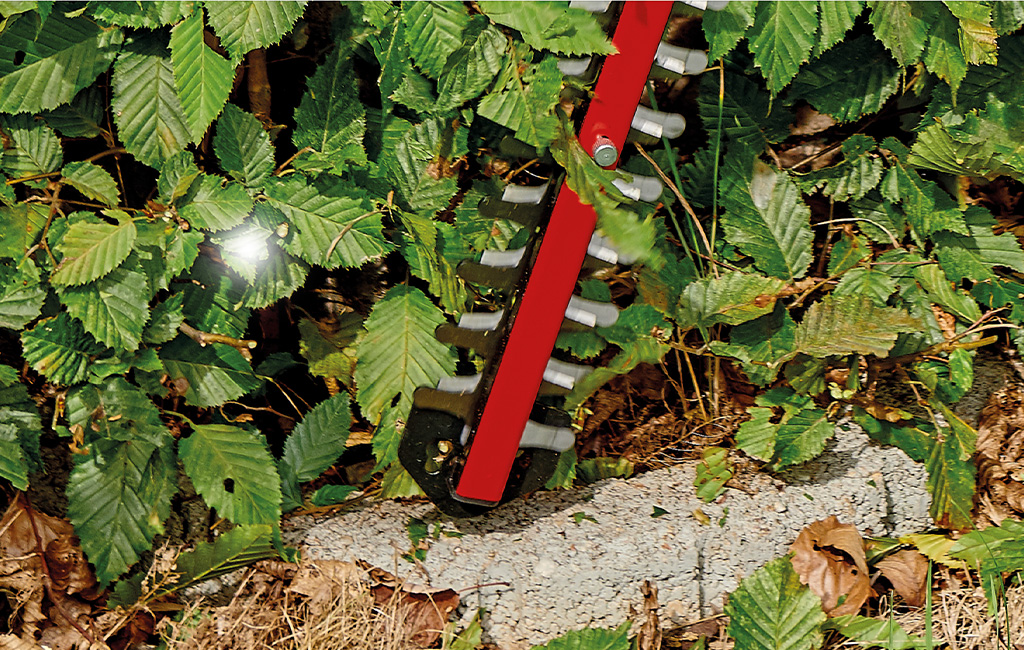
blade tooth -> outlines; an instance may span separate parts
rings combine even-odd
[[[501,198],[489,197],[482,200],[478,206],[479,212],[486,217],[508,219],[532,229],[536,227],[546,213],[547,198],[554,183],[549,183],[542,186],[528,186],[506,185]]]
[[[611,304],[588,300],[572,295],[564,316],[570,321],[590,327],[609,327],[617,321],[619,309]]]
[[[664,186],[660,179],[656,177],[645,176],[637,174],[632,174],[632,180],[628,181],[624,179],[616,179],[611,182],[616,188],[626,196],[634,201],[641,201],[649,203],[657,202],[663,192]]]
[[[439,341],[462,348],[473,350],[486,357],[492,356],[496,351],[500,336],[498,332],[491,330],[473,330],[459,327],[446,323],[439,326],[435,331],[435,336]]]
[[[580,58],[558,58],[557,63],[560,72],[565,76],[584,78],[591,69],[593,61],[593,57],[588,56]]]
[[[511,269],[519,266],[526,252],[526,247],[503,251],[486,250],[482,253],[480,261],[481,264],[497,268]]]
[[[578,382],[592,372],[591,367],[565,362],[552,358],[547,365],[543,377],[543,381],[539,395],[564,395],[571,391]]]
[[[509,292],[515,287],[521,275],[515,270],[491,266],[468,260],[462,260],[455,271],[464,280],[477,284],[494,288],[500,291]]]
[[[532,420],[528,420],[523,432],[520,442],[520,449],[544,449],[557,452],[563,452],[573,447],[575,443],[575,435],[572,429],[567,427],[559,427],[537,423]]]
[[[638,106],[631,123],[631,129],[644,135],[655,138],[667,137],[671,139],[680,136],[685,129],[685,119],[681,114],[656,111],[642,106]]]
[[[663,42],[659,46],[654,61],[657,66],[676,74],[683,75],[697,74],[706,71],[708,60],[707,55],[705,51],[679,47]]]
[[[572,8],[578,8],[595,13],[603,13],[607,11],[611,3],[611,0],[570,0],[569,6]]]
[[[501,200],[506,203],[539,205],[543,203],[546,196],[552,184],[548,184],[537,186],[506,185],[503,191]]]
[[[460,316],[458,328],[463,329],[477,331],[489,330],[492,331],[498,328],[505,313],[503,309],[493,312],[470,312],[464,313]]]
[[[608,264],[623,264],[627,265],[632,264],[638,259],[636,255],[626,255],[620,252],[616,246],[608,239],[596,233],[592,236],[588,249],[588,256],[599,261]]]
[[[474,393],[479,387],[482,375],[479,374],[468,376],[444,376],[438,380],[436,388],[437,390],[460,395]]]
[[[413,402],[416,408],[443,412],[451,414],[467,422],[471,421],[476,407],[477,397],[476,393],[455,393],[428,387],[420,387],[414,391]]]

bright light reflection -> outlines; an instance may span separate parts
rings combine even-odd
[[[233,256],[250,263],[254,263],[266,258],[268,254],[266,240],[269,233],[256,229],[252,229],[232,237],[223,242],[224,251]]]

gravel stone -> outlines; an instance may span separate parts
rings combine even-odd
[[[483,517],[459,521],[444,517],[429,503],[380,502],[325,519],[295,518],[287,522],[286,537],[312,559],[365,560],[416,583],[462,590],[461,615],[466,622],[480,606],[486,608],[485,639],[505,650],[520,650],[586,625],[615,626],[642,610],[641,583],[649,578],[658,586],[665,619],[678,625],[722,610],[725,596],[737,587],[741,579],[785,552],[803,527],[834,514],[866,535],[902,535],[930,527],[925,469],[898,449],[878,447],[853,422],[842,420],[822,457],[774,477],[759,473],[739,477],[744,490],[730,489],[709,505],[694,497],[694,462],[646,473],[628,480],[611,479],[570,491],[539,493],[501,507]],[[411,547],[406,527],[411,516],[463,536],[430,538],[425,560],[412,563],[401,558]],[[703,526],[693,513],[699,509],[711,522]],[[655,505],[668,513],[652,518]],[[576,523],[575,513],[586,515]]]

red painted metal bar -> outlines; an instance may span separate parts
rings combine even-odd
[[[562,186],[532,268],[486,403],[474,435],[455,493],[457,498],[471,502],[496,503],[500,501],[519,446],[521,437],[541,384],[544,372],[577,280],[596,222],[596,215],[591,206],[582,204],[572,191]],[[581,143],[589,153],[600,135],[609,138],[620,152],[672,7],[672,2],[625,2],[613,38],[618,53],[606,58],[580,134]]]

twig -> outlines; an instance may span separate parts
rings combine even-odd
[[[670,179],[645,150],[640,143],[634,143],[636,148],[641,155],[655,170],[664,183],[668,186],[692,219],[708,252],[709,257],[713,258],[714,252],[703,228],[695,212],[692,207],[672,180]],[[716,265],[711,266],[717,278],[718,273]]]
[[[220,343],[228,345],[237,349],[247,358],[251,358],[250,350],[255,348],[258,343],[254,340],[239,339],[219,334],[200,331],[184,322],[177,328],[183,333],[191,338],[203,347],[211,343]]]
[[[247,64],[247,81],[249,102],[253,113],[262,124],[265,130],[269,131],[272,124],[271,115],[271,87],[268,79],[266,53],[265,49],[256,49],[246,54]]]
[[[893,233],[880,224],[870,219],[864,218],[851,217],[851,218],[832,219],[815,223],[814,225],[833,224],[838,223],[864,221],[873,225],[886,233],[896,248],[902,249],[903,247],[895,237]]]
[[[304,153],[311,151],[313,151],[313,147],[307,146],[299,150],[278,166],[274,173],[275,176],[280,176],[284,169],[297,158]]]
[[[104,151],[94,155],[85,159],[86,162],[93,162],[109,155],[116,155],[124,153],[127,153],[127,150],[121,147],[116,147]]]
[[[332,241],[325,254],[323,260],[325,266],[328,265],[329,259],[335,248],[344,236],[350,231],[351,231],[355,224],[364,219],[379,213],[379,210],[374,210],[356,218],[347,224]]]

